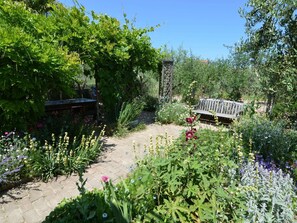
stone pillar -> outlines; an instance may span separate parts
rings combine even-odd
[[[166,59],[168,60],[163,60],[162,65],[162,71],[160,81],[160,89],[159,94],[160,92],[159,99],[161,103],[167,102],[171,102],[172,100],[172,96],[173,78],[173,60],[172,60]]]

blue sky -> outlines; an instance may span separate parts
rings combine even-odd
[[[135,24],[138,27],[143,27],[154,26],[160,24],[160,27],[150,34],[151,40],[154,47],[161,47],[165,45],[170,48],[176,49],[181,46],[187,50],[191,50],[193,54],[203,59],[219,59],[228,56],[229,51],[224,45],[232,46],[244,36],[244,19],[240,17],[238,12],[239,8],[244,6],[246,0],[154,0],[79,0],[79,3],[85,6],[88,11],[94,10],[97,13],[107,14],[122,21],[124,12],[130,20],[136,19]],[[72,0],[58,0],[68,6],[73,5]]]

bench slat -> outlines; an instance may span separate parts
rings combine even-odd
[[[200,114],[213,115],[210,111],[216,112],[216,116],[221,117],[233,119],[235,119],[243,112],[243,108],[244,104],[239,102],[232,101],[219,99],[205,99],[205,98],[199,100],[198,104],[194,106],[193,112],[196,113]]]

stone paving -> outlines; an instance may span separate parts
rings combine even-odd
[[[0,197],[0,223],[33,223],[42,222],[45,218],[57,205],[62,199],[77,196],[79,193],[76,186],[76,182],[78,182],[78,175],[73,175],[68,177],[62,176],[48,182],[30,182],[20,187],[8,191]],[[172,125],[167,125],[149,124],[145,130],[133,133],[124,138],[116,138],[112,137],[104,139],[104,151],[100,156],[97,163],[91,165],[83,176],[87,179],[86,188],[90,190],[94,188],[101,188],[101,184],[100,179],[102,175],[108,175],[114,183],[115,183],[127,176],[127,174],[131,171],[131,167],[135,161],[135,153],[133,144],[134,144],[139,154],[143,154],[145,145],[149,145],[150,137],[154,138],[159,135],[164,135],[166,131],[168,135],[176,138],[184,128],[184,127]],[[200,124],[200,128],[209,127],[210,126]]]

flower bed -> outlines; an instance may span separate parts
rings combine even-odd
[[[157,145],[149,149],[150,154],[142,160],[137,163],[137,167],[128,178],[116,185],[114,185],[108,176],[102,176],[103,190],[85,191],[83,186],[85,182],[81,179],[82,184],[79,188],[81,195],[76,198],[66,199],[46,218],[45,222],[243,222],[293,222],[296,215],[296,194],[293,180],[287,175],[277,169],[270,170],[256,161],[253,152],[245,155],[241,137],[225,131],[194,130],[192,119],[187,119],[189,127],[173,144]]]
[[[37,131],[31,132],[36,136],[34,137],[27,133],[4,132],[0,139],[0,191],[2,191],[13,187],[19,184],[35,178],[46,181],[51,178],[60,175],[68,175],[74,172],[84,170],[88,165],[94,161],[100,153],[102,143],[101,138],[104,133],[104,129],[100,132],[95,134],[95,132],[85,125],[80,125],[77,121],[72,124],[78,129],[74,130],[74,127],[70,127],[71,122],[68,122],[63,131],[63,128],[57,128],[56,134],[54,133],[49,134],[49,130],[52,130],[51,125],[43,125]],[[68,132],[64,130],[71,130]]]

